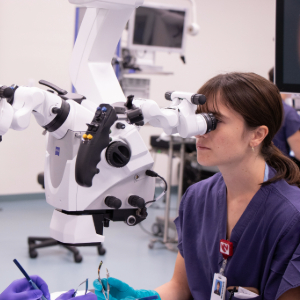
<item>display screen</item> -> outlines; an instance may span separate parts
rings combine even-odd
[[[275,73],[276,83],[280,90],[286,92],[300,93],[300,0],[277,0],[276,32],[276,60]]]
[[[133,43],[135,45],[155,46],[159,47],[178,48],[182,48],[185,15],[185,11],[172,10],[166,9],[162,9],[147,7],[140,7],[136,9],[136,13],[134,22]]]

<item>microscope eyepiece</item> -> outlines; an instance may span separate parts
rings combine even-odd
[[[206,102],[206,98],[205,95],[199,94],[195,94],[186,92],[174,91],[169,91],[165,93],[165,99],[171,101],[178,99],[182,100],[184,99],[188,100],[191,104],[198,105],[202,105]]]
[[[191,96],[191,102],[196,105],[202,105],[206,102],[206,98],[205,95],[201,94],[195,94]]]
[[[205,120],[207,124],[207,129],[205,133],[209,133],[211,131],[215,130],[217,126],[217,120],[213,114],[211,113],[201,113],[201,114]]]

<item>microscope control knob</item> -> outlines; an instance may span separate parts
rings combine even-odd
[[[131,195],[128,199],[128,201],[129,205],[130,205],[134,207],[140,208],[141,209],[145,207],[145,200],[142,198],[136,195]]]
[[[58,114],[61,113],[61,109],[58,107],[53,107],[52,110],[53,115],[54,114]]]
[[[11,98],[13,96],[14,92],[15,91],[11,88],[6,86],[2,86],[0,89],[0,98]]]
[[[107,148],[106,153],[106,159],[109,164],[114,167],[119,168],[123,167],[130,161],[131,155],[131,151],[128,145],[122,142],[115,142],[110,144]]]
[[[119,199],[113,196],[107,196],[104,201],[104,202],[107,206],[111,208],[118,209],[121,207],[122,203],[123,202]]]

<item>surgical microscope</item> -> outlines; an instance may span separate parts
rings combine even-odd
[[[154,162],[139,132],[140,127],[147,123],[152,126],[162,128],[168,135],[177,133],[183,138],[198,135],[202,135],[216,128],[217,122],[213,114],[209,113],[195,114],[196,107],[205,103],[206,99],[204,95],[175,91],[166,93],[165,98],[171,102],[168,107],[160,108],[155,101],[146,99],[137,99],[132,96],[125,98],[113,70],[111,63],[115,48],[128,19],[135,8],[142,4],[142,0],[69,0],[72,4],[88,7],[73,51],[70,71],[72,82],[78,93],[70,93],[54,84],[43,80],[39,82],[49,89],[13,85],[9,86],[0,85],[0,136],[5,135],[9,129],[21,131],[29,126],[31,115],[35,117],[38,124],[46,130],[45,187],[46,200],[54,209],[50,225],[50,236],[63,244],[79,246],[98,244],[104,241],[103,227],[108,227],[110,221],[122,221],[131,227],[146,219],[148,206],[154,201],[155,177],[161,177],[152,170]]]

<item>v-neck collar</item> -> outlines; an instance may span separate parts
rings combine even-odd
[[[243,213],[235,225],[231,233],[230,242],[234,243],[233,244],[233,249],[235,249],[243,233],[249,224],[260,207],[266,199],[269,192],[270,186],[269,185],[265,186],[261,186],[259,190],[258,190],[250,201]],[[223,179],[222,185],[220,188],[217,198],[220,219],[219,220],[219,240],[226,239],[227,231],[227,189],[225,183]],[[222,262],[223,258],[220,253],[219,265]],[[271,173],[268,166],[267,172],[270,174]]]

